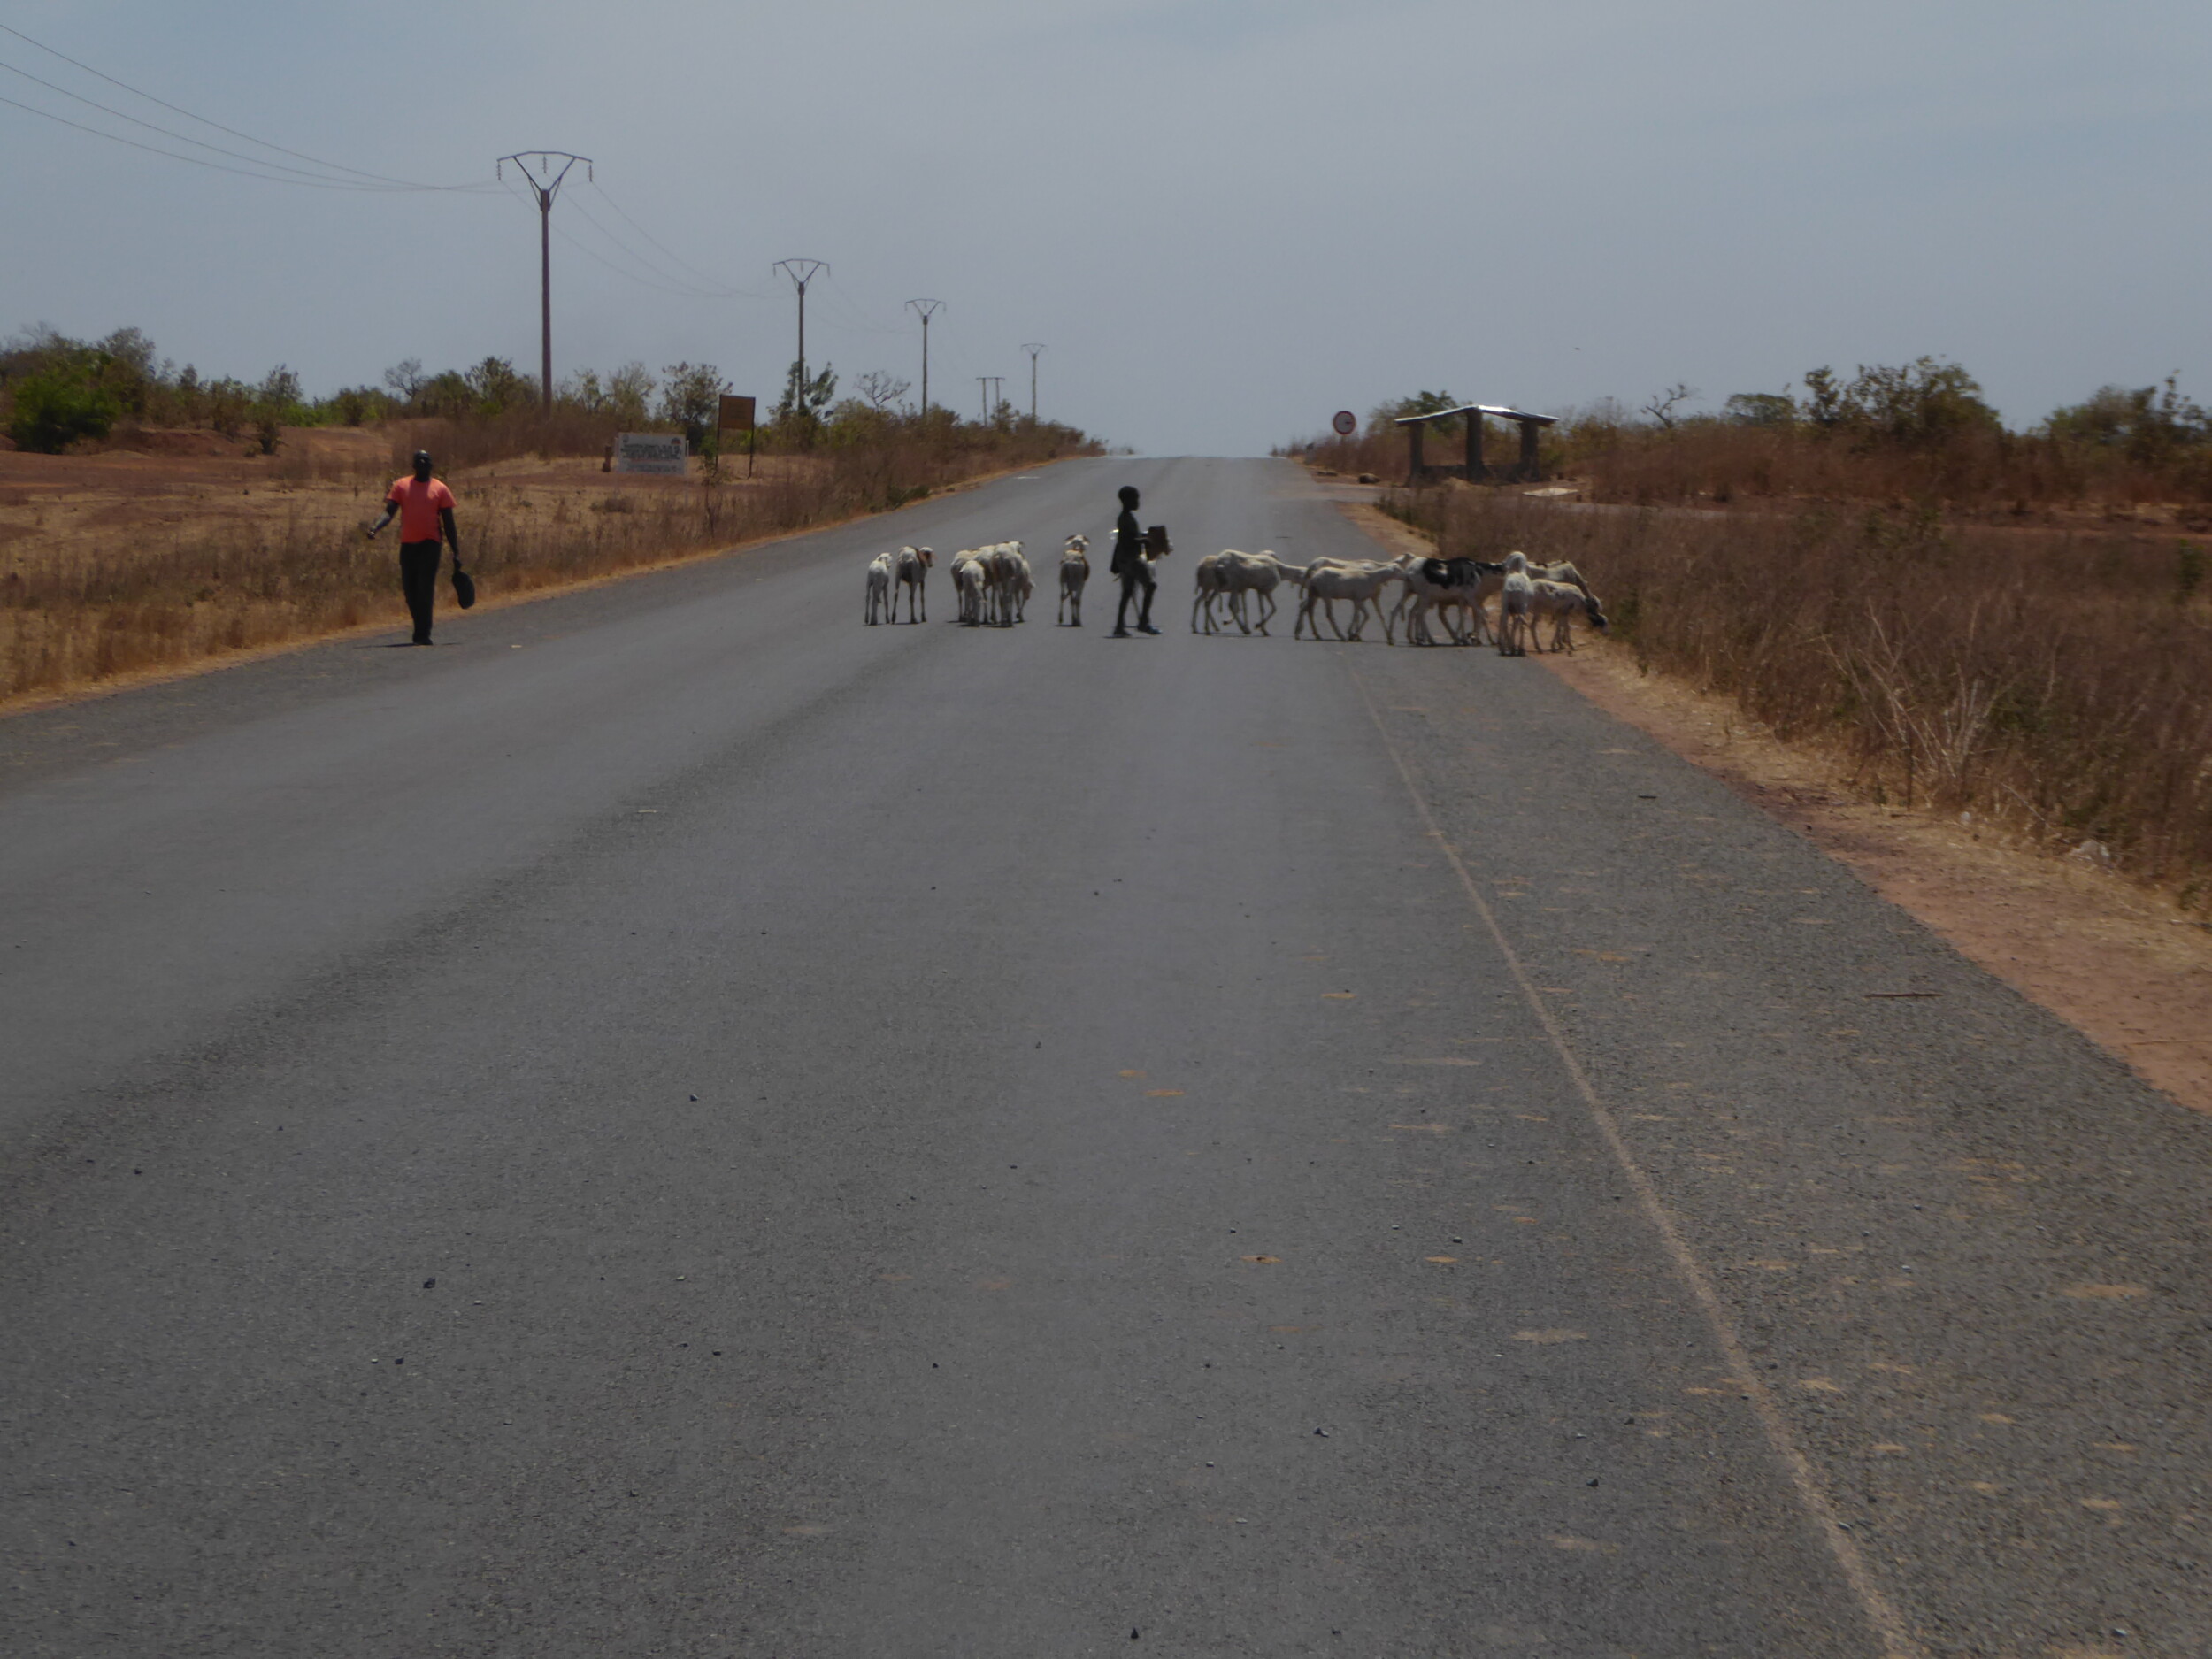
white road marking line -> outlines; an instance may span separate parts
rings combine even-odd
[[[1596,1128],[1678,1274],[1704,1315],[1709,1327],[1774,1450],[1789,1473],[1799,1498],[1886,1650],[1884,1659],[1924,1659],[1926,1654],[1878,1582],[1847,1531],[1770,1391],[1761,1381],[1705,1271],[1686,1243],[1648,1177],[1629,1151],[1611,1111],[1603,1104],[1461,857],[1444,834],[1356,668],[1349,673],[1379,738],[1396,768],[1427,836],[1443,851],[1469,900],[1498,948],[1527,1005],[1558,1055]]]

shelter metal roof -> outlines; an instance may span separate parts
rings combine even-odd
[[[1504,419],[1541,426],[1555,425],[1556,418],[1503,406],[1470,403],[1411,416],[1395,418],[1394,425],[1417,425],[1472,412],[1485,416]]]

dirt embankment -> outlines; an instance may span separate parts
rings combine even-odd
[[[1780,742],[1730,702],[1662,674],[1640,672],[1629,649],[1583,634],[1575,654],[1541,657],[1543,665],[1604,709],[1724,781],[1745,799],[1809,838],[1980,965],[2070,1023],[2184,1106],[2212,1113],[2212,931],[2160,895],[2092,864],[2023,845],[1997,828],[1973,820],[1876,803],[1854,788],[1847,758],[1813,744]],[[1428,540],[1374,507],[1371,491],[1340,487],[1332,491],[1356,524],[1393,551],[1432,552]]]

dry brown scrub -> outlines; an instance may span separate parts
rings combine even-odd
[[[1781,497],[1802,500],[1940,503],[1947,513],[1993,521],[2054,520],[2082,513],[2212,528],[2212,454],[2187,449],[2154,462],[2134,459],[2123,450],[2036,434],[1975,430],[1926,447],[1865,442],[1847,434],[1701,421],[1664,432],[1630,428],[1569,437],[1560,458],[1595,500],[1640,504],[1685,504]]]
[[[347,446],[302,442],[291,455],[256,461],[228,457],[0,456],[0,701],[179,666],[215,656],[303,640],[367,623],[403,620],[391,535],[370,544],[359,526],[376,516],[389,472],[387,449],[412,436],[362,433]],[[763,457],[751,480],[740,464],[724,482],[601,474],[595,461],[526,461],[452,474],[465,561],[487,595],[512,595],[875,511],[1000,467],[1033,464],[1066,449],[1065,434],[1017,432],[935,443],[891,442],[802,456]]]
[[[1939,503],[1947,515],[2001,523],[2126,519],[2212,530],[2212,450],[2192,447],[2146,461],[2118,449],[2040,434],[1974,430],[1923,447],[1869,442],[1847,433],[1698,420],[1667,430],[1586,423],[1547,430],[1541,453],[1547,475],[1569,480],[1591,501],[1645,505],[1713,505],[1854,501],[1892,504]],[[1310,465],[1350,477],[1370,472],[1394,485],[1406,479],[1409,444],[1401,431],[1312,441],[1296,451]],[[1460,438],[1431,438],[1426,453],[1432,464],[1456,464],[1463,452]],[[1510,451],[1494,422],[1488,452],[1494,464]]]
[[[1596,586],[1638,661],[1727,696],[1779,736],[1842,745],[1869,796],[1973,813],[2175,890],[2184,905],[2212,909],[2212,607],[2204,555],[2185,540],[2139,532],[2013,530],[1947,524],[1932,512],[1812,510],[1792,515],[1650,511],[1559,503],[1463,487],[1390,495],[1386,507],[1439,537],[1445,552],[1494,558],[1511,548],[1574,559]]]

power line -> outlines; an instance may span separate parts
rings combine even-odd
[[[357,192],[381,193],[381,187],[339,181],[288,178],[265,171],[230,165],[173,151],[81,123],[0,94],[0,103],[71,128],[152,154],[217,171],[267,181]]]
[[[215,145],[145,120],[81,95],[2,60],[0,68],[81,104],[155,133],[265,170],[272,181],[319,184],[326,187],[382,192],[408,191],[418,188],[402,184],[377,184],[333,178]],[[276,176],[282,174],[299,175],[289,179]]]
[[[641,269],[633,269],[614,261],[589,243],[563,229],[558,224],[552,225],[552,235],[609,272],[653,291],[690,299],[713,299],[726,296],[677,280],[643,258],[587,212],[583,216],[620,256],[636,262]],[[535,206],[535,196],[530,187],[518,181],[505,181],[505,188],[518,199]],[[580,202],[571,202],[581,211]]]
[[[629,246],[594,216],[579,198],[571,202],[574,210],[612,246],[658,280],[659,285],[698,298],[726,298],[733,296],[736,290],[704,287],[660,265]]]
[[[710,274],[677,255],[657,239],[632,216],[602,187],[596,186],[595,180],[588,181],[592,188],[611,210],[650,244],[681,269],[690,272],[695,280],[723,289],[727,296],[764,299],[768,296],[761,290],[746,288],[733,284],[724,285],[719,278]]]
[[[247,142],[338,173],[348,173],[384,187],[415,190],[480,192],[482,186],[476,184],[449,186],[430,185],[367,172],[333,163],[259,139],[250,134],[202,116],[123,81],[53,48],[11,26],[0,22],[0,30],[105,82],[173,112]],[[279,164],[260,163],[255,157],[258,165],[273,166]],[[203,141],[187,139],[182,142],[198,143]],[[114,134],[100,134],[104,136],[116,137]],[[126,119],[136,119],[126,116]]]

